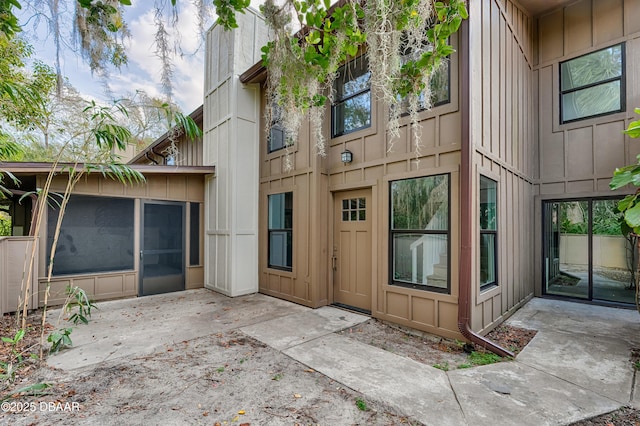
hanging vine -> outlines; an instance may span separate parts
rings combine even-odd
[[[326,148],[322,126],[326,101],[332,102],[334,82],[339,66],[362,51],[367,55],[372,93],[382,102],[390,107],[390,116],[387,130],[391,140],[399,136],[399,117],[402,111],[396,105],[403,101],[407,104],[416,150],[416,155],[420,157],[421,139],[419,111],[430,108],[430,78],[454,50],[448,43],[450,36],[458,30],[462,21],[468,17],[464,0],[435,1],[431,0],[389,0],[345,1],[331,8],[329,0],[284,0],[283,4],[269,0],[260,8],[272,33],[272,41],[263,48],[263,61],[268,70],[267,98],[268,104],[266,122],[277,125],[284,130],[287,147],[297,140],[301,124],[305,118],[309,119],[313,140],[318,153],[325,156]],[[276,107],[283,113],[273,114]],[[287,159],[287,168],[293,167]]]

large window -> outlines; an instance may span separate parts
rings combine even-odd
[[[565,62],[560,63],[561,115],[561,123],[623,111],[625,107],[624,84],[624,42]]]
[[[393,284],[442,292],[449,292],[449,204],[449,174],[394,181],[390,184],[391,205],[390,224],[391,231],[390,258],[391,280]]]
[[[480,175],[480,203],[479,207],[480,225],[480,288],[485,289],[497,284],[497,182]]]
[[[293,205],[293,192],[287,192],[268,196],[268,267],[278,269],[292,271],[292,239]]]
[[[53,275],[92,273],[134,269],[134,200],[117,198],[73,195],[70,199],[65,211],[55,256],[53,271]],[[50,256],[58,215],[58,207],[50,205],[48,212],[47,243],[47,260]]]
[[[334,137],[352,132],[367,127],[371,126],[371,108],[370,75],[367,62],[363,55],[355,60],[346,64],[340,68],[338,77],[335,81],[334,85],[335,91],[335,100],[332,106],[332,137]]]

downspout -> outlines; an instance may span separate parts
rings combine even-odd
[[[514,354],[473,331],[470,326],[471,310],[471,291],[472,281],[471,277],[472,257],[472,244],[473,216],[472,212],[476,210],[473,204],[472,187],[472,158],[473,152],[471,148],[470,129],[470,103],[471,99],[470,86],[470,56],[469,33],[469,19],[463,21],[460,30],[460,56],[461,72],[460,85],[461,107],[461,160],[460,183],[460,242],[459,277],[458,327],[463,336],[475,344],[504,357],[514,357]]]
[[[167,161],[167,160],[166,156],[162,154],[155,151],[153,150],[155,149],[151,148],[151,152],[154,154],[159,156],[163,158],[163,165],[166,165]],[[158,164],[157,162],[156,164]]]
[[[156,165],[160,164],[156,161],[156,160],[151,157],[148,151],[145,153],[145,157],[149,160],[151,161]]]

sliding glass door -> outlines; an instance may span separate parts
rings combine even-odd
[[[622,235],[619,223],[620,215],[617,209],[617,199],[583,199],[579,200],[548,201],[543,203],[544,218],[543,223],[543,274],[545,294],[588,300],[597,300],[624,303],[634,303],[635,291],[635,265],[637,265],[637,253],[635,241]]]

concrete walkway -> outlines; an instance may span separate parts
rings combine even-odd
[[[177,342],[226,330],[237,329],[371,399],[391,405],[407,415],[428,425],[561,425],[602,414],[630,404],[640,409],[640,396],[633,392],[639,384],[629,360],[630,348],[640,346],[640,316],[636,311],[617,309],[544,299],[534,299],[507,321],[511,325],[539,330],[537,335],[514,361],[446,372],[357,341],[336,332],[368,320],[366,316],[331,307],[314,310],[259,294],[232,299],[202,289],[173,294],[102,303],[90,327],[81,327],[73,333],[75,349],[49,358],[48,363],[57,368],[73,369],[132,354],[150,353],[167,342]],[[179,327],[188,320],[191,328]],[[114,334],[119,341],[113,346]]]

